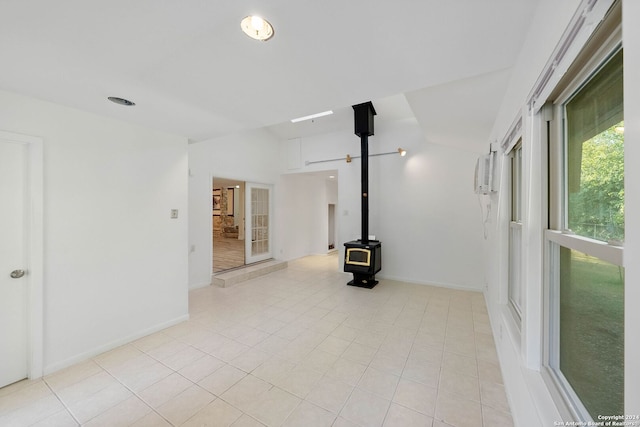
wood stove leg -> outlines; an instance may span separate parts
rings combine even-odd
[[[352,281],[348,282],[347,285],[361,287],[371,289],[380,282],[375,279],[375,275],[371,275],[354,273],[353,272],[354,278]]]

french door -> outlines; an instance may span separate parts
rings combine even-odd
[[[246,218],[245,225],[246,229],[245,238],[245,260],[246,264],[250,264],[272,258],[272,209],[273,205],[272,200],[272,186],[267,184],[260,184],[247,182],[245,194],[246,200]]]

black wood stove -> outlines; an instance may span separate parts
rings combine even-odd
[[[353,273],[354,279],[347,284],[372,289],[378,282],[375,278],[375,274],[381,270],[381,242],[377,240],[369,240],[368,219],[369,210],[368,203],[368,137],[374,134],[374,117],[376,113],[372,103],[368,102],[352,106],[354,110],[355,134],[361,138],[361,220],[362,230],[361,239],[345,243],[344,271]]]

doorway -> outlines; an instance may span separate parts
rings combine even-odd
[[[328,207],[328,251],[332,251],[336,249],[336,244],[335,246],[336,238],[335,215],[335,204],[329,204]]]
[[[240,267],[245,265],[245,226],[244,222],[245,200],[245,192],[246,184],[242,181],[214,177],[212,184],[212,234],[213,274]]]

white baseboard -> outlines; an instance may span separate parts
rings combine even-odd
[[[190,284],[189,286],[189,290],[197,289],[209,286],[211,285],[211,282],[200,282],[202,283]]]
[[[392,280],[407,283],[439,287],[460,290],[479,292],[483,291],[481,287],[476,288],[471,286],[449,283],[432,281],[426,280],[426,281],[411,279],[403,277],[395,276],[391,276],[382,274],[378,274],[375,278],[380,279]]]
[[[66,368],[75,364],[89,359],[95,356],[146,336],[183,322],[189,320],[189,314],[185,314],[169,321],[162,323],[130,335],[126,337],[108,343],[58,362],[45,366],[43,375],[48,375],[62,369]]]

